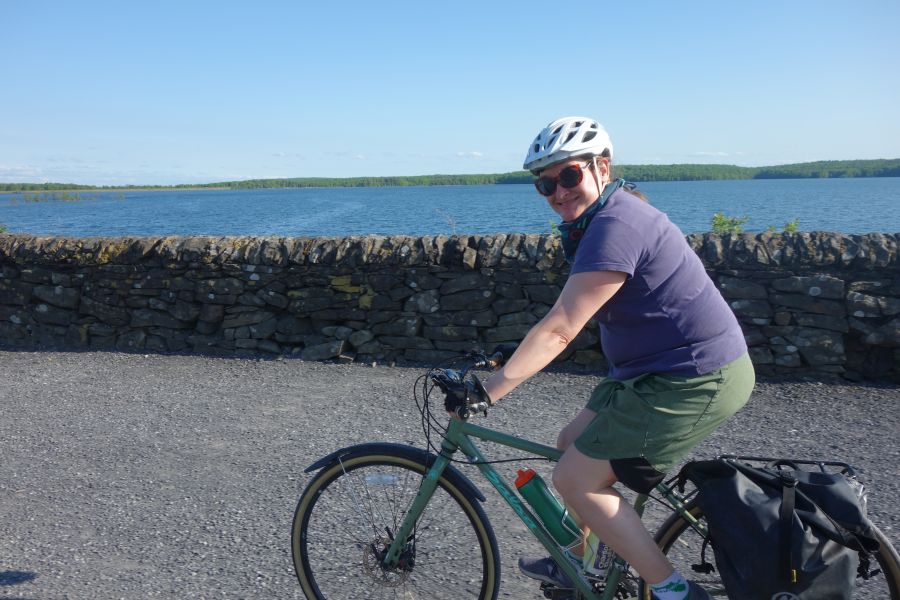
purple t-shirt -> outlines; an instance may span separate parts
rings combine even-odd
[[[570,273],[607,270],[627,273],[628,277],[622,287],[597,313],[603,351],[610,363],[610,377],[621,380],[647,373],[698,375],[708,373],[738,358],[747,351],[742,331],[733,313],[707,274],[701,261],[687,243],[681,231],[660,211],[621,188],[613,193],[595,215],[578,246]]]

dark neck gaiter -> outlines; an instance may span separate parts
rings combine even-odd
[[[580,241],[584,235],[589,224],[611,194],[620,188],[634,189],[634,184],[627,183],[622,179],[618,179],[613,182],[608,183],[604,188],[599,198],[587,208],[583,214],[571,222],[561,222],[558,226],[562,245],[566,259],[569,263],[573,262]]]

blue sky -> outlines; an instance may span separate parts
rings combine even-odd
[[[327,177],[507,172],[520,169],[525,150],[538,129],[559,115],[585,115],[597,118],[610,132],[620,164],[725,163],[753,166],[820,160],[900,157],[900,4],[897,0],[752,2],[389,2],[187,2],[65,2],[0,0],[0,74],[0,182],[67,182],[102,185],[187,183],[275,177]]]

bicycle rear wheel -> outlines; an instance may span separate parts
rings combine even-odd
[[[410,449],[381,447],[376,450],[360,449],[323,468],[310,482],[299,501],[292,527],[292,552],[298,579],[307,598],[339,600],[349,598],[457,599],[474,598],[485,600],[496,598],[499,586],[499,554],[493,531],[478,501],[462,482],[465,478],[446,470],[418,523],[397,567],[389,569],[382,568],[380,558],[390,544],[417,492],[427,467],[423,453]]]
[[[701,552],[704,538],[680,515],[676,513],[670,516],[657,532],[655,540],[675,568],[687,578],[695,581],[707,590],[712,598],[728,598],[718,572],[700,573],[693,571],[692,566],[700,563]],[[881,572],[869,579],[856,578],[853,600],[900,600],[900,557],[882,533],[876,528],[875,532],[881,546],[879,552],[874,554]],[[652,599],[649,586],[642,582],[639,598],[646,600]],[[687,508],[692,516],[703,521],[702,511],[695,505],[689,504]],[[712,548],[707,546],[705,556],[707,561],[714,564],[715,560]]]

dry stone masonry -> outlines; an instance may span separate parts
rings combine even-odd
[[[193,352],[232,355],[291,355],[310,360],[407,361],[434,362],[474,347],[490,348],[498,342],[517,341],[549,310],[564,284],[568,271],[556,240],[550,236],[511,234],[484,236],[301,238],[44,238],[0,234],[0,345],[10,348],[53,348],[156,352]],[[847,235],[815,232],[794,234],[691,235],[687,238],[742,324],[755,363],[760,373],[824,372],[856,377],[900,379],[900,234]],[[561,359],[585,365],[604,364],[593,326],[582,332]]]

